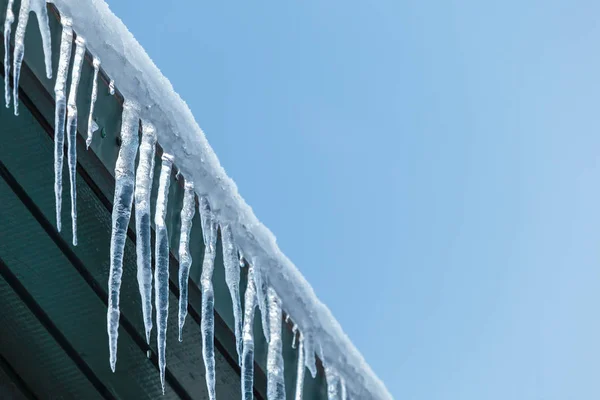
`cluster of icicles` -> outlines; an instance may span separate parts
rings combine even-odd
[[[166,153],[162,155],[154,222],[156,231],[154,277],[152,273],[151,223],[150,198],[153,181],[157,134],[154,126],[146,121],[141,121],[142,130],[141,143],[139,137],[140,118],[138,104],[125,100],[122,117],[121,144],[115,168],[115,191],[113,207],[110,253],[109,300],[107,318],[111,370],[115,371],[117,359],[117,343],[120,312],[119,301],[126,236],[134,200],[137,244],[137,277],[141,299],[146,339],[149,345],[153,325],[152,314],[152,290],[154,284],[159,368],[163,394],[165,389],[166,344],[169,292],[169,242],[166,223],[167,203],[174,157]],[[202,353],[206,372],[206,382],[210,398],[215,400],[214,307],[214,295],[212,282],[218,230],[221,234],[226,281],[232,299],[238,360],[241,367],[242,399],[253,400],[254,356],[253,322],[256,306],[261,310],[263,333],[268,343],[267,374],[267,399],[285,399],[284,366],[282,352],[282,304],[274,289],[267,284],[253,262],[249,265],[247,290],[244,295],[244,309],[242,314],[239,285],[240,279],[240,267],[246,265],[234,242],[234,234],[229,225],[220,223],[212,210],[206,195],[199,195],[198,202],[205,248],[201,278],[202,307],[201,316]],[[74,33],[70,18],[62,17],[62,31],[59,60],[55,86],[55,189],[57,230],[61,231],[62,176],[65,128],[67,139],[67,150],[70,187],[73,246],[77,244],[76,176],[77,155],[76,151],[77,115],[76,98],[85,51],[85,39]],[[46,0],[22,0],[16,32],[13,59],[13,80],[14,114],[18,115],[18,92],[20,72],[24,54],[24,38],[30,11],[36,14],[42,36],[47,78],[52,78],[51,47]],[[188,301],[188,282],[192,260],[189,249],[191,227],[196,207],[196,195],[193,182],[185,181],[185,190],[181,218],[179,253],[179,338],[181,342]],[[305,367],[316,377],[315,350],[314,338],[309,333],[303,335],[294,323],[294,338],[292,346],[298,350],[298,357],[295,399],[302,399]],[[4,28],[5,46],[5,105],[10,108],[10,41],[12,25],[14,21],[13,0],[9,0]],[[325,364],[328,399],[347,399],[346,386],[343,378]],[[89,149],[93,134],[98,127],[93,120],[94,105],[97,97],[97,82],[100,60],[94,56],[93,61],[94,73],[86,144]],[[68,98],[66,88],[74,37],[75,45],[70,88]],[[111,79],[110,93],[114,95],[114,83]],[[139,148],[139,161],[136,169],[135,162]]]

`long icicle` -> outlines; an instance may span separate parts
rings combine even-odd
[[[80,79],[83,60],[85,52],[85,40],[81,36],[77,36],[76,41],[76,49],[73,64],[67,109],[67,136],[68,158],[68,166],[70,182],[71,206],[72,230],[72,242],[75,247],[77,244],[77,209],[76,200],[77,196],[76,187],[76,177],[77,155],[76,141],[77,133],[77,120],[78,114],[76,100],[78,87]]]
[[[295,400],[302,400],[303,396],[303,390],[305,374],[305,355],[304,342],[302,334],[300,333],[298,342],[298,352],[297,373],[295,395]],[[295,334],[294,338],[297,336]]]
[[[119,306],[119,298],[123,268],[123,254],[134,194],[134,176],[135,160],[138,147],[139,109],[136,104],[126,101],[123,106],[123,110],[121,134],[122,141],[115,168],[115,192],[113,205],[110,256],[109,291],[109,300],[107,316],[107,327],[109,338],[110,364],[113,372],[115,371],[117,356],[117,343],[120,311]]]
[[[61,232],[62,188],[62,179],[64,148],[64,141],[66,109],[66,88],[67,78],[72,49],[73,31],[71,25],[71,20],[67,18],[62,18],[63,29],[61,38],[59,62],[54,90],[55,94],[55,119],[54,142],[54,166],[55,178],[54,187],[55,191],[56,219],[57,230]]]
[[[268,345],[267,366],[267,396],[268,400],[285,400],[284,364],[282,353],[282,318],[281,301],[273,288],[269,287],[267,291],[269,328],[270,336]]]
[[[157,139],[155,126],[143,120],[142,125],[142,137],[139,152],[139,160],[136,173],[135,194],[135,206],[137,269],[137,278],[142,304],[142,310],[147,344],[150,344],[150,335],[152,328],[152,277],[151,228],[150,205],[155,163],[155,151]]]
[[[5,93],[5,98],[6,108],[10,107],[11,94],[10,93],[10,42],[12,27],[14,20],[14,15],[13,8],[14,0],[9,0],[7,5],[6,16],[4,26],[4,45],[5,49],[4,62],[4,71]]]
[[[256,305],[256,290],[254,282],[254,267],[250,264],[248,272],[248,281],[245,294],[244,309],[243,334],[242,335],[243,340],[242,363],[242,371],[241,375],[242,379],[242,400],[253,400],[254,357],[254,345],[253,324]]]
[[[201,277],[202,308],[201,323],[201,332],[203,348],[202,350],[205,367],[205,375],[209,397],[212,400],[216,398],[215,389],[215,366],[214,343],[214,292],[212,283],[217,235],[214,217],[207,199],[205,196],[201,196],[199,209],[201,217],[203,234],[205,242],[205,249]]]
[[[232,228],[226,224],[221,227],[224,266],[226,283],[228,287],[233,305],[234,327],[236,342],[236,348],[238,355],[238,362],[241,366],[242,346],[242,328],[241,305],[239,284],[240,282],[240,273],[239,262],[234,242]]]
[[[155,213],[156,240],[155,243],[155,278],[156,290],[155,301],[157,324],[157,340],[160,376],[163,393],[165,393],[166,344],[166,336],[168,315],[169,293],[169,241],[166,220],[168,198],[173,158],[171,155],[165,153],[162,157],[162,163],[160,175],[157,201]]]
[[[98,77],[100,64],[100,60],[94,56],[93,63],[94,71],[93,78],[92,91],[91,95],[90,108],[88,119],[87,135],[86,142],[86,147],[88,150],[90,145],[91,145],[93,134],[97,129],[97,125],[93,119],[93,115],[95,104],[97,99],[98,81],[97,83]]]
[[[188,283],[192,259],[191,254],[189,249],[190,235],[192,224],[192,220],[195,214],[195,195],[193,182],[186,180],[183,203],[181,214],[181,224],[179,250],[179,285],[180,289],[178,322],[179,324],[179,341],[182,341],[183,328],[187,314],[188,298]]]
[[[51,38],[46,4],[46,0],[22,0],[19,15],[17,27],[15,35],[15,44],[13,60],[13,86],[14,108],[14,114],[18,116],[18,91],[21,67],[25,50],[25,42],[24,40],[29,17],[30,10],[36,14],[42,38],[46,70],[46,74],[48,79],[52,78],[51,49]]]

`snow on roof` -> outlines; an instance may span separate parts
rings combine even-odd
[[[345,380],[349,398],[366,398],[391,399],[390,394],[383,383],[375,374],[344,332],[328,308],[318,299],[310,285],[294,265],[279,249],[274,235],[257,218],[250,207],[240,195],[234,181],[228,177],[185,101],[175,92],[170,82],[160,71],[119,18],[114,15],[104,0],[48,0],[54,3],[62,15],[71,19],[74,32],[86,39],[86,47],[94,56],[99,58],[103,69],[114,81],[125,99],[137,103],[140,107],[140,118],[155,125],[159,143],[167,153],[173,155],[175,163],[185,178],[192,181],[197,194],[207,198],[219,221],[230,226],[236,244],[246,259],[250,261],[281,299],[283,307],[306,337],[311,334],[315,341],[315,348],[327,366],[333,368]]]

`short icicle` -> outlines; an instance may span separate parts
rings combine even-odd
[[[111,79],[109,83],[109,91],[110,95],[114,95],[115,93],[115,83],[113,79]]]
[[[162,162],[159,180],[158,194],[155,215],[155,225],[156,229],[155,246],[155,301],[157,324],[157,342],[160,376],[163,393],[165,393],[166,346],[166,336],[168,315],[169,295],[169,241],[166,223],[167,208],[171,174],[173,162],[173,157],[165,153],[162,157]]]
[[[4,45],[5,49],[4,62],[4,71],[5,93],[5,98],[6,108],[10,107],[11,94],[10,93],[10,42],[12,27],[14,20],[14,15],[13,8],[14,0],[9,0],[7,6],[5,21],[4,26]]]
[[[14,108],[14,114],[18,116],[18,91],[21,68],[25,50],[25,35],[30,13],[32,11],[36,14],[42,39],[46,71],[46,75],[48,79],[52,79],[51,44],[51,36],[47,11],[46,0],[22,0],[19,15],[15,37],[15,44],[13,60],[13,86]]]
[[[150,344],[150,334],[153,326],[152,317],[152,276],[151,229],[150,205],[155,163],[155,151],[157,139],[155,127],[150,122],[142,121],[142,136],[139,153],[139,160],[136,173],[135,192],[136,249],[137,255],[137,278],[142,304],[142,310],[147,344]]]
[[[305,350],[305,363],[306,367],[310,372],[312,377],[315,378],[317,374],[315,351],[314,339],[312,334],[309,330],[308,332],[303,333],[303,338]]]
[[[242,324],[241,307],[239,283],[240,283],[240,273],[239,262],[236,248],[234,242],[232,228],[227,224],[221,226],[223,254],[223,259],[225,271],[225,278],[230,294],[233,306],[234,324],[234,328],[236,340],[236,347],[238,355],[238,362],[241,366],[242,346]]]
[[[254,357],[254,345],[253,324],[256,305],[256,290],[254,282],[254,267],[250,264],[248,272],[248,283],[245,293],[243,331],[242,336],[243,343],[242,360],[242,371],[241,375],[242,381],[242,400],[253,400]]]
[[[92,142],[93,134],[98,127],[93,118],[93,114],[95,105],[97,99],[98,81],[97,83],[98,77],[100,64],[100,60],[94,56],[93,63],[94,71],[91,97],[89,114],[88,118],[88,122],[86,144],[86,148],[88,149]]]
[[[184,187],[184,193],[183,206],[181,212],[181,224],[179,248],[179,285],[180,289],[178,321],[179,329],[179,341],[182,341],[183,328],[187,314],[188,298],[188,283],[192,259],[189,247],[190,239],[190,235],[192,224],[192,220],[195,214],[195,195],[193,182],[186,180]]]
[[[201,217],[203,235],[205,243],[205,249],[201,277],[202,308],[201,315],[201,332],[203,348],[202,350],[206,373],[206,381],[210,400],[216,399],[215,386],[215,366],[214,343],[214,293],[212,281],[216,249],[217,229],[216,223],[211,209],[208,200],[205,196],[201,196],[199,209]]]
[[[292,330],[293,337],[292,344],[292,348],[296,349],[298,334],[297,336],[298,326],[294,323]]]
[[[261,323],[264,336],[267,343],[270,339],[269,324],[269,314],[268,310],[269,304],[267,300],[267,294],[268,288],[267,284],[263,278],[261,269],[258,267],[258,263],[257,259],[253,259],[253,264],[255,265],[254,276],[254,280],[256,288],[257,300],[257,304],[259,308],[261,316]]]
[[[76,200],[77,196],[76,187],[76,177],[77,155],[76,143],[77,131],[77,120],[78,114],[76,100],[78,87],[80,79],[83,60],[85,53],[85,41],[81,36],[77,36],[76,41],[76,49],[73,64],[71,79],[71,84],[69,92],[67,108],[67,129],[68,167],[70,183],[71,205],[72,231],[72,242],[75,247],[77,244],[77,209]]]
[[[71,25],[71,20],[67,18],[62,18],[62,24],[63,26],[61,40],[59,62],[54,90],[55,94],[55,119],[54,142],[54,164],[55,178],[54,187],[55,191],[56,219],[57,230],[61,232],[62,188],[62,179],[64,148],[65,120],[66,116],[66,90],[67,78],[72,49],[73,33]]]
[[[123,267],[123,254],[134,194],[134,172],[136,155],[138,147],[139,109],[136,104],[126,101],[123,106],[121,134],[122,141],[115,168],[115,192],[113,206],[110,254],[109,293],[107,319],[107,326],[109,338],[110,363],[112,371],[115,371],[117,356],[117,345],[120,310],[119,305],[119,299]]]
[[[281,400],[285,399],[284,364],[282,353],[282,316],[281,301],[273,288],[269,287],[267,291],[268,311],[269,328],[270,336],[268,345],[267,366],[267,396],[268,400]]]
[[[298,352],[297,373],[295,393],[295,400],[302,400],[303,396],[303,390],[305,374],[305,357],[304,342],[302,334],[300,332],[299,337]],[[295,340],[296,335],[294,335]]]
[[[347,400],[348,398],[346,384],[345,379],[340,377],[340,391],[341,400]]]
[[[341,400],[340,385],[340,379],[337,373],[330,367],[326,365],[325,368],[325,372],[327,384],[327,392],[328,400]]]

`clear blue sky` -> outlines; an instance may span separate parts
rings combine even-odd
[[[276,234],[281,248],[298,266],[397,399],[518,399],[529,400],[600,399],[600,3],[596,1],[442,1],[420,0],[354,1],[327,0],[227,2],[186,0],[108,0],[116,14],[120,16],[190,106],[221,161],[258,217]]]

